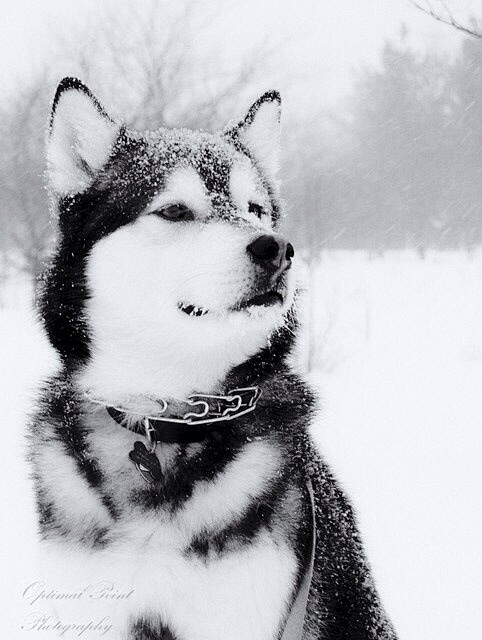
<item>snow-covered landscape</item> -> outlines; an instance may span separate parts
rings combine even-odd
[[[247,149],[260,185],[279,181],[282,243],[280,265],[299,267],[301,332],[291,364],[319,393],[319,411],[312,427],[313,439],[355,507],[361,535],[382,602],[400,640],[481,640],[482,519],[482,168],[482,5],[480,0],[343,0],[337,3],[259,1],[173,0],[69,0],[4,0],[0,44],[2,67],[0,194],[0,401],[3,435],[0,492],[4,516],[1,531],[0,637],[10,639],[103,638],[103,631],[79,628],[48,630],[31,625],[31,615],[50,614],[57,601],[29,601],[24,590],[39,580],[54,590],[37,552],[37,518],[30,467],[26,459],[26,428],[41,385],[60,365],[36,315],[33,281],[49,260],[56,235],[66,237],[58,202],[82,194],[112,161],[114,182],[121,182],[115,141],[134,143],[125,167],[137,167],[136,147],[144,133],[149,144],[172,128],[209,132],[225,131],[223,139]],[[106,258],[99,283],[115,295],[107,319],[117,318],[119,307],[135,331],[120,367],[129,388],[147,371],[146,360],[164,327],[164,336],[183,334],[176,314],[169,332],[128,267],[119,275],[131,247],[126,244],[116,263]],[[167,206],[160,185],[171,179],[172,154],[160,148],[138,165],[152,170],[150,184],[157,193],[142,193],[142,172],[106,199],[122,205],[121,215],[135,212],[118,193],[146,197],[150,212],[174,222],[197,213],[185,197],[193,183],[181,186]],[[345,595],[329,577],[340,613],[329,612],[336,637],[350,617],[345,606],[363,614],[371,608]],[[101,564],[74,563],[75,548],[67,565],[56,563],[60,581],[80,585],[80,572],[88,582]],[[58,101],[68,87],[89,98],[93,120],[67,101],[65,122]],[[188,601],[185,584],[201,586],[200,620],[217,620],[203,609],[210,601],[202,581],[180,578],[177,569],[171,571],[181,585],[180,608]],[[251,149],[246,135],[264,101],[277,108],[276,126],[254,127]],[[151,330],[141,354],[133,311],[146,304]],[[185,282],[193,282],[202,270],[188,241],[175,273],[191,266]],[[90,249],[88,234],[73,229],[68,235],[81,243],[65,250],[79,265]],[[72,501],[67,476],[47,457],[46,477]],[[281,144],[280,158],[263,168],[263,132]],[[211,308],[209,301],[184,300],[175,300],[187,315],[205,315]],[[231,204],[233,167],[223,172],[208,160],[195,160],[213,176],[231,175],[223,217]],[[224,608],[224,592],[241,619],[248,619],[223,577],[216,578]],[[95,131],[95,142],[110,141],[102,152],[83,156],[97,145],[81,144],[83,130]],[[163,346],[151,379],[172,378]],[[262,220],[266,207],[250,197],[241,205]],[[278,584],[276,573],[255,563],[256,572],[248,570],[252,586],[260,573]],[[246,334],[236,327],[225,341],[231,353]],[[178,377],[185,384],[185,370],[198,372],[208,388],[205,358],[202,367],[186,366]],[[349,575],[336,540],[336,575]],[[143,273],[161,275],[162,285],[171,283],[162,264]],[[206,279],[225,310],[230,308],[210,276]],[[203,631],[192,616],[194,637],[224,635]],[[122,334],[106,327],[117,354]],[[124,366],[134,352],[139,365],[134,374]],[[204,345],[189,325],[179,344],[192,337]],[[204,217],[222,194],[217,186]],[[124,297],[129,277],[136,297]],[[238,486],[260,507],[244,481]],[[261,621],[268,609],[254,600]],[[215,237],[216,245],[229,253],[229,244]],[[232,586],[243,583],[228,567]],[[176,638],[191,640],[192,634],[178,631]],[[57,523],[70,522],[63,508]],[[95,605],[89,599],[88,613],[94,618]],[[141,581],[152,594],[152,579]],[[173,207],[179,218],[163,215]],[[163,301],[154,286],[152,300]],[[206,241],[201,252],[214,253]],[[165,588],[177,603],[176,590]],[[151,210],[159,196],[162,208]],[[77,307],[68,321],[75,325]],[[104,637],[120,640],[116,631]],[[237,628],[228,615],[229,630]]]
[[[480,577],[482,570],[480,550],[481,518],[480,474],[482,394],[482,253],[432,252],[423,261],[413,252],[392,252],[370,260],[364,252],[324,252],[313,277],[315,304],[305,315],[314,318],[311,333],[317,347],[311,350],[312,372],[308,375],[321,392],[321,413],[313,431],[322,453],[326,456],[356,506],[365,543],[383,599],[402,640],[477,640],[480,636]],[[3,428],[2,505],[9,524],[2,531],[1,550],[4,569],[10,580],[2,582],[2,604],[10,613],[1,634],[13,640],[30,636],[21,626],[28,609],[21,595],[26,585],[40,578],[36,575],[34,541],[35,519],[27,466],[24,461],[25,418],[40,380],[55,368],[56,362],[31,309],[28,285],[16,277],[3,288],[0,300],[0,398]],[[306,349],[301,360],[307,361]]]

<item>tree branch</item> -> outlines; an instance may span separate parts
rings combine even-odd
[[[442,5],[445,14],[435,11],[429,3],[425,6],[423,6],[414,0],[410,0],[411,4],[416,8],[437,21],[441,23],[454,28],[461,32],[476,38],[482,38],[482,32],[464,25],[457,20],[455,18],[444,0],[440,0],[440,4]]]

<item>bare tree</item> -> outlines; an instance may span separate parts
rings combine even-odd
[[[472,19],[473,25],[470,27],[460,22],[454,17],[453,13],[446,2],[443,0],[437,0],[440,7],[439,10],[434,9],[432,3],[427,0],[423,5],[413,0],[411,0],[411,4],[421,11],[439,22],[452,27],[468,35],[478,38],[482,38],[482,30],[479,29],[476,20]]]
[[[65,55],[61,74],[78,75],[111,105],[122,105],[117,115],[138,129],[156,128],[162,125],[212,129],[223,125],[226,118],[236,112],[236,105],[251,93],[261,70],[266,74],[278,44],[267,42],[253,43],[239,63],[225,58],[214,37],[200,56],[198,48],[190,45],[197,42],[202,34],[208,33],[214,16],[208,13],[205,5],[194,0],[184,0],[174,3],[169,0],[144,0],[142,5],[131,3],[120,6],[112,2],[105,3],[94,25],[90,25],[76,35],[73,47],[70,38],[61,45]]]

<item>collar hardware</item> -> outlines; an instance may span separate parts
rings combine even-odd
[[[193,394],[184,402],[185,408],[179,416],[164,416],[170,405],[164,400],[160,400],[161,410],[157,416],[148,416],[135,413],[110,405],[104,405],[110,417],[121,426],[145,436],[150,448],[140,441],[136,441],[128,457],[135,465],[142,477],[149,483],[160,481],[163,477],[159,461],[155,453],[157,442],[174,443],[191,443],[204,441],[210,431],[211,425],[229,421],[251,412],[256,408],[261,392],[258,386],[232,389],[227,395]],[[139,417],[132,426],[128,426],[126,418]],[[102,403],[89,397],[91,401],[98,404]]]
[[[88,400],[105,408],[111,418],[121,426],[136,433],[145,435],[151,446],[153,442],[180,443],[200,442],[205,439],[212,425],[236,419],[255,410],[262,392],[258,386],[234,388],[224,395],[202,394],[192,394],[183,402],[169,403],[163,399],[156,400],[161,407],[157,415],[147,415],[138,413],[126,408],[107,404],[86,394]]]
[[[104,406],[109,414],[117,423],[138,433],[143,433],[151,440],[173,442],[172,437],[175,432],[174,425],[180,425],[181,429],[177,431],[183,442],[189,441],[184,437],[189,433],[196,433],[196,430],[190,430],[185,427],[197,427],[203,425],[210,425],[235,419],[255,410],[262,391],[257,387],[251,387],[237,388],[230,391],[226,395],[194,394],[181,403],[181,411],[176,415],[165,415],[170,408],[170,404],[164,400],[160,400],[161,410],[156,416],[139,414],[128,409],[102,403],[89,397],[91,401]],[[133,427],[126,427],[126,418],[134,418],[134,423]],[[175,406],[179,409],[179,402]]]

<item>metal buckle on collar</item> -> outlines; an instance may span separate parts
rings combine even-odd
[[[242,398],[245,394],[248,398],[247,405],[250,407],[256,404],[258,400],[261,395],[261,389],[255,385],[254,387],[236,388],[229,393],[234,394],[241,395]]]
[[[195,400],[195,398],[199,396],[190,396],[187,401],[187,404],[194,407],[201,405],[203,408],[201,413],[192,412],[188,412],[183,415],[182,418],[183,421],[188,421],[188,422],[192,419],[200,419],[206,416],[209,412],[209,404],[204,400]],[[201,396],[202,397],[208,397],[206,396]]]
[[[155,400],[162,405],[159,412],[156,416],[137,414],[120,407],[109,405],[93,398],[88,393],[84,394],[90,401],[105,407],[112,418],[121,424],[126,415],[139,415],[139,421],[143,421],[145,432],[150,441],[146,425],[151,430],[156,428],[149,424],[151,420],[154,425],[158,422],[164,422],[176,424],[195,425],[209,424],[215,422],[228,421],[246,414],[254,410],[261,395],[261,389],[256,386],[251,387],[231,389],[227,395],[193,394],[184,403],[193,408],[200,407],[200,412],[188,411],[179,417],[164,416],[168,408],[168,403],[162,399]]]
[[[145,431],[145,435],[149,443],[151,448],[149,452],[150,454],[154,453],[157,445],[156,434],[156,429],[151,424],[149,418],[145,417],[143,421]]]
[[[191,406],[202,406],[202,411],[198,413],[190,411],[184,414],[181,419],[169,418],[160,418],[164,421],[183,422],[189,424],[204,424],[212,422],[226,421],[245,414],[254,409],[261,394],[259,387],[234,388],[226,395],[192,394],[187,400],[187,404]],[[210,401],[217,406],[210,407]]]
[[[227,406],[223,412],[222,411],[222,416],[225,416],[231,413],[235,413],[239,410],[242,405],[242,400],[241,396],[236,394],[232,396],[228,396],[229,400],[232,401],[236,400],[237,404],[233,407]]]

